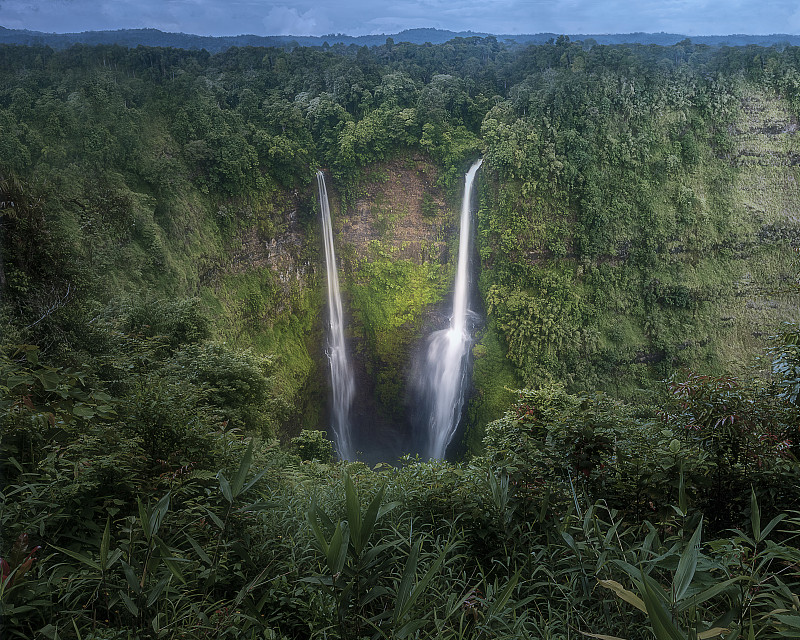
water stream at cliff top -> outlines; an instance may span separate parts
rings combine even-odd
[[[317,171],[317,177],[323,232],[324,249],[326,264],[329,318],[327,355],[329,359],[333,400],[332,405],[332,429],[338,455],[345,460],[353,460],[355,456],[352,441],[350,412],[355,390],[354,377],[347,354],[344,336],[344,325],[343,312],[333,239],[330,210],[324,176],[323,172]]]
[[[474,179],[483,160],[477,160],[466,173],[460,220],[459,248],[452,314],[449,328],[435,332],[428,338],[428,346],[421,383],[426,407],[429,413],[427,456],[434,459],[443,458],[459,424],[467,385],[468,357],[472,339],[467,325],[470,278],[469,268],[471,205],[471,195]]]

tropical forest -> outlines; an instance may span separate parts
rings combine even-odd
[[[800,637],[800,48],[788,45],[606,44],[560,36],[532,44],[472,36],[439,43],[297,44],[199,49],[111,44],[0,44],[0,634],[7,640],[292,639],[771,640]]]

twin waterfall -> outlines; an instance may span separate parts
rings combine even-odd
[[[471,342],[468,319],[471,194],[475,176],[483,161],[477,160],[466,174],[461,210],[458,260],[450,328],[433,332],[429,337],[427,351],[418,382],[419,405],[425,412],[420,417],[424,456],[434,459],[442,459],[457,429],[461,417],[468,380],[468,358]],[[338,454],[342,459],[351,460],[356,458],[350,413],[355,393],[354,375],[348,360],[344,336],[344,325],[329,206],[323,172],[319,171],[317,177],[322,220],[328,289],[329,324],[327,353],[330,365],[333,396],[332,413],[332,430]]]
[[[343,460],[353,460],[355,453],[353,449],[350,420],[350,411],[355,389],[354,376],[347,355],[345,342],[343,313],[333,239],[332,226],[325,182],[323,172],[317,171],[317,180],[322,220],[324,249],[326,263],[329,317],[328,346],[327,353],[330,365],[333,396],[333,406],[332,424],[337,452]]]

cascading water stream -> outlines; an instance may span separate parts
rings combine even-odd
[[[322,221],[325,257],[326,263],[329,318],[328,347],[327,353],[330,365],[333,397],[332,416],[332,426],[337,452],[343,460],[354,460],[351,434],[350,411],[355,389],[354,376],[347,355],[344,337],[344,326],[343,313],[333,240],[333,236],[329,205],[323,172],[317,171],[317,180]]]
[[[458,260],[451,320],[449,329],[437,331],[430,336],[423,378],[429,411],[428,456],[434,459],[442,459],[460,421],[466,387],[468,356],[471,340],[467,325],[467,305],[469,290],[469,264],[471,197],[473,182],[482,160],[478,160],[471,167],[466,175],[461,211]]]

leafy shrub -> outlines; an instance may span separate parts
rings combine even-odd
[[[306,461],[316,460],[324,464],[330,463],[333,459],[333,447],[332,443],[325,432],[314,430],[303,430],[300,435],[291,439],[291,448],[302,460]]]
[[[195,297],[174,300],[158,299],[148,300],[132,305],[126,310],[124,325],[126,331],[148,337],[163,336],[173,349],[182,344],[198,343],[210,336],[210,322],[200,308],[200,301]]]

